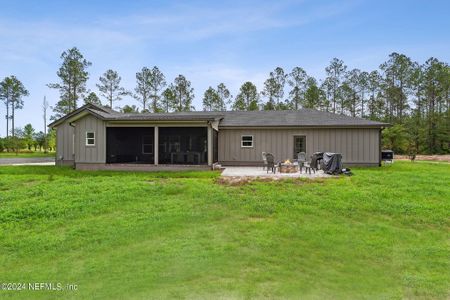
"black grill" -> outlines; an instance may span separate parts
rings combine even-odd
[[[381,155],[382,160],[385,161],[392,161],[394,158],[394,152],[391,150],[382,150]]]

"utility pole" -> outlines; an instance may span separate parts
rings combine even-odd
[[[48,104],[47,99],[46,101],[46,96],[44,96],[43,104],[42,107],[43,111],[44,127],[44,153],[47,153],[47,110],[49,105]]]

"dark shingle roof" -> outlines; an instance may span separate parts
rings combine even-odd
[[[78,111],[87,110],[101,119],[109,121],[209,121],[220,120],[219,127],[294,127],[298,126],[307,127],[356,127],[360,126],[379,127],[389,126],[389,124],[353,117],[325,112],[312,109],[302,109],[295,111],[240,111],[218,112],[189,112],[167,113],[121,113],[108,108],[100,107],[91,105],[80,108]],[[72,113],[52,123],[48,126],[54,126],[75,113]]]
[[[114,111],[114,113],[107,113],[95,111],[95,113],[101,115],[105,120],[116,121],[204,121],[220,119],[224,115],[219,112],[190,112],[168,113],[122,113]]]
[[[104,113],[108,114],[113,113],[119,113],[107,107],[93,104],[89,103],[87,104],[86,104],[58,119],[49,124],[48,127],[52,127],[56,126],[61,123],[73,116],[75,116],[80,113],[86,110],[88,110],[97,115],[101,114],[99,113]]]
[[[224,117],[220,124],[221,127],[263,127],[299,126],[312,126],[310,127],[321,126],[337,127],[346,126],[375,126],[379,127],[386,126],[389,124],[359,118],[325,112],[312,109],[302,109],[295,111],[247,111],[225,112]]]

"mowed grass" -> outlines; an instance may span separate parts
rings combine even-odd
[[[54,282],[77,284],[78,291],[0,291],[0,298],[107,299],[209,299],[213,298],[238,299],[260,298],[321,299],[448,299],[450,278],[449,220],[450,204],[450,165],[445,163],[425,163],[398,162],[381,168],[354,169],[355,176],[312,181],[298,180],[285,180],[277,182],[255,182],[237,187],[217,184],[217,172],[152,173],[85,172],[53,167],[0,167],[0,276],[2,282]]]
[[[21,152],[17,153],[13,152],[0,152],[0,159],[3,158],[28,158],[51,157],[55,157],[55,152],[48,152],[46,153],[42,151],[37,151],[33,152]]]

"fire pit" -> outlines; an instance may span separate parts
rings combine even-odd
[[[297,173],[299,170],[299,166],[297,163],[293,163],[288,160],[285,161],[279,164],[279,172],[282,173]]]

